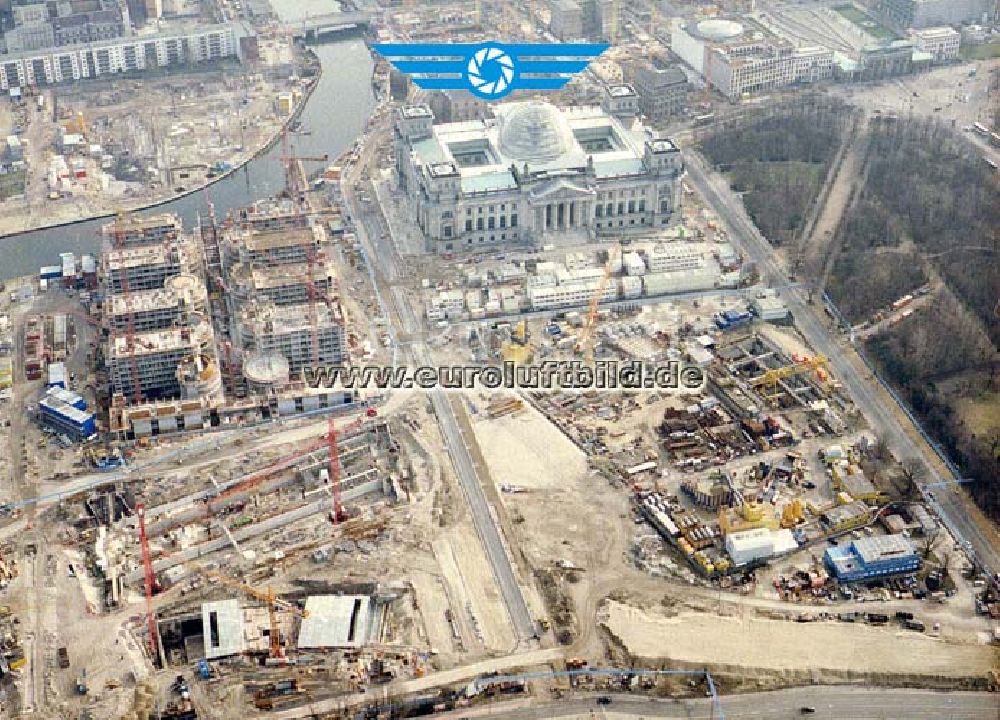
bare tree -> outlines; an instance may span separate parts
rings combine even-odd
[[[920,546],[922,556],[925,561],[929,558],[933,550],[933,548],[941,532],[940,527],[938,527],[923,536]]]
[[[927,475],[926,467],[920,459],[915,457],[910,457],[904,459],[900,464],[900,474],[903,481],[902,493],[904,497],[911,498],[917,497],[919,493],[919,485],[926,479]]]

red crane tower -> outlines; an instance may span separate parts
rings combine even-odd
[[[334,421],[331,416],[328,421],[328,428],[327,439],[329,451],[329,475],[333,505],[330,520],[335,524],[347,519],[347,514],[342,506],[341,497],[341,464],[337,442],[337,436]],[[360,422],[364,421],[359,417]]]
[[[136,354],[134,318],[134,310],[131,306],[130,288],[127,268],[122,267],[120,272],[121,288],[121,293],[124,300],[126,312],[126,346],[129,352],[133,397],[133,402],[138,405],[142,403],[142,394],[140,376]],[[124,245],[124,229],[122,225],[124,220],[124,212],[119,212],[116,218],[113,235],[115,249],[122,249]]]
[[[139,534],[144,570],[144,584],[150,651],[155,664],[158,653],[157,631],[152,599],[156,583],[149,548],[145,522],[145,509],[143,503],[137,503],[136,510],[139,522]]]
[[[311,243],[307,250],[308,265],[307,270],[307,290],[309,309],[309,319],[311,331],[311,341],[312,361],[314,370],[318,370],[320,359],[318,317],[316,304],[317,300],[317,291],[315,285],[315,271],[316,249]]]

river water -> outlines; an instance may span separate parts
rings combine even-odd
[[[323,67],[322,78],[309,99],[301,117],[304,129],[312,132],[308,135],[291,135],[296,154],[317,156],[327,154],[333,159],[350,145],[361,132],[375,105],[371,85],[372,60],[363,41],[356,37],[312,47]],[[110,220],[102,219],[0,238],[0,280],[37,273],[39,266],[57,264],[60,252],[95,253],[100,248],[99,227]],[[209,187],[208,191],[220,219],[228,209],[250,205],[254,200],[279,193],[284,184],[280,142],[271,150],[248,163],[245,167]],[[276,11],[286,22],[294,22],[306,16],[337,11],[338,5],[334,0],[270,0]],[[189,229],[194,227],[199,213],[207,213],[206,194],[199,192],[147,211],[149,213],[175,213],[181,216]]]

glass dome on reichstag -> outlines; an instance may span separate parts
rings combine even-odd
[[[540,102],[529,102],[509,109],[502,115],[499,136],[500,151],[506,158],[526,162],[546,162],[554,160],[572,148],[572,133],[558,111],[554,106]]]

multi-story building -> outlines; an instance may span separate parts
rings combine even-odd
[[[530,277],[527,284],[527,296],[533,310],[542,310],[561,307],[582,306],[591,301],[595,293],[601,288],[604,271],[596,268],[573,271],[568,271],[563,268],[557,268],[554,272],[538,274]],[[618,286],[613,283],[607,283],[601,291],[601,301],[608,301],[616,299],[618,295]]]
[[[198,278],[192,275],[179,275],[167,280],[163,288],[112,295],[108,298],[106,309],[107,326],[116,334],[128,331],[141,332],[189,325],[199,316],[206,312],[207,294],[204,286]]]
[[[920,566],[920,559],[910,542],[902,534],[861,538],[853,541],[847,546],[828,547],[823,557],[825,564],[839,582],[852,582],[868,580],[892,575],[915,572]]]
[[[639,95],[641,111],[650,122],[657,123],[665,122],[681,113],[687,106],[687,98],[690,87],[686,75],[678,65],[658,65],[651,61],[640,61],[630,68],[629,81]]]
[[[309,304],[277,306],[272,303],[259,301],[246,304],[241,309],[239,332],[241,345],[249,352],[264,354],[279,354],[287,361],[289,373],[299,373],[304,366],[316,363],[324,365],[344,363],[346,355],[344,320],[339,305],[315,305],[315,325]]]
[[[129,246],[159,244],[178,239],[182,228],[180,218],[172,214],[163,214],[146,217],[132,216],[123,218],[117,222],[108,224],[102,227],[102,234],[119,246]]]
[[[812,83],[833,77],[833,51],[822,47],[796,47],[788,41],[765,32],[759,27],[748,28],[736,20],[716,18],[674,26],[672,30],[672,50],[687,64],[705,78],[707,82],[731,99],[738,99],[745,94],[768,91],[794,84]]]
[[[112,40],[123,36],[128,26],[127,11],[124,5],[116,0],[69,0],[55,5],[55,16],[50,19],[56,46],[67,46]]]
[[[309,262],[310,256],[315,257],[324,234],[319,226],[300,225],[271,229],[258,229],[253,225],[249,225],[245,228],[238,228],[226,235],[227,254],[237,262],[264,268]]]
[[[452,122],[463,122],[482,119],[491,116],[488,103],[465,90],[441,90],[427,93],[427,103],[433,112],[435,118],[445,123]]]
[[[911,37],[917,50],[923,52],[931,54],[936,62],[942,62],[957,59],[959,55],[961,35],[958,31],[950,27],[931,27],[912,31]]]
[[[996,0],[868,0],[867,4],[880,18],[900,31],[910,28],[925,28],[937,26],[987,22],[996,11]]]
[[[645,263],[649,271],[655,273],[697,269],[702,267],[706,264],[708,253],[705,245],[693,243],[658,243],[643,251]]]
[[[169,279],[182,274],[184,270],[180,251],[175,245],[166,244],[109,249],[103,256],[105,270],[104,275],[109,293],[116,294],[162,288]]]
[[[239,39],[244,33],[237,24],[197,25],[188,30],[152,35],[125,37],[109,40],[87,41],[86,45],[71,45],[43,50],[27,51],[0,55],[0,89],[5,90],[14,87],[54,84],[127,72],[132,72],[178,65],[193,64],[239,56]]]
[[[36,50],[53,47],[55,43],[55,36],[53,26],[49,21],[48,6],[44,3],[33,3],[13,7],[14,27],[8,30],[3,36],[6,46],[6,52],[11,53]]]
[[[399,110],[395,130],[395,153],[400,183],[416,208],[416,222],[426,237],[428,250],[446,252],[511,242],[535,241],[549,235],[573,234],[614,235],[670,224],[678,210],[683,163],[678,148],[668,139],[655,139],[639,121],[619,119],[596,107],[560,108],[538,101],[498,104],[494,109],[495,118],[476,122],[433,125],[433,114],[427,106],[406,106]]]
[[[237,301],[248,301],[254,298],[264,299],[280,306],[307,303],[312,292],[316,297],[331,297],[338,290],[333,267],[324,259],[311,264],[301,263],[281,265],[281,272],[275,272],[271,269],[258,266],[239,266],[231,270],[230,276],[234,282],[233,291]],[[310,290],[310,274],[312,281],[312,290]]]
[[[96,418],[94,413],[87,410],[86,404],[82,397],[75,393],[60,387],[50,387],[38,403],[39,417],[42,423],[59,433],[64,434],[75,440],[84,440],[96,434]]]
[[[253,361],[259,367],[264,363],[285,368],[282,381],[274,381],[274,385],[284,385],[306,365],[316,362],[327,364],[345,362],[345,322],[339,296],[339,288],[334,268],[328,257],[326,232],[320,224],[311,224],[307,215],[297,212],[290,202],[258,205],[238,212],[234,222],[223,235],[222,252],[228,314],[231,320],[230,333],[241,363]]]
[[[829,79],[833,77],[833,51],[823,47],[769,48],[762,53],[753,55],[722,48],[715,48],[710,52],[707,78],[709,82],[730,99],[738,99],[745,95],[768,91],[795,84],[807,84]]]
[[[108,323],[112,332],[123,333],[131,328],[136,332],[145,332],[153,330],[170,328],[181,321],[183,308],[181,299],[168,289],[154,289],[121,295],[114,295],[109,298]]]
[[[607,39],[614,25],[613,13],[618,0],[550,0],[550,31],[561,40],[585,38],[594,40]]]
[[[109,375],[114,393],[130,399],[136,396],[135,382],[139,382],[139,394],[143,401],[181,397],[184,368],[192,359],[210,353],[209,348],[214,337],[211,328],[206,322],[193,327],[186,327],[135,333],[131,337],[127,335],[114,335],[109,344],[108,365]]]
[[[560,40],[578,39],[584,37],[583,26],[583,12],[577,0],[550,0],[550,21],[549,30]]]

